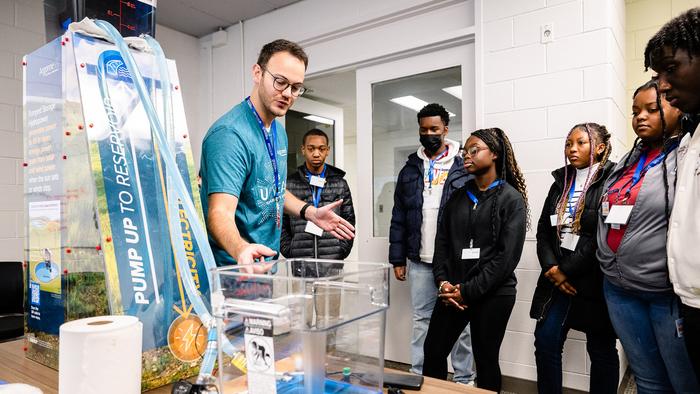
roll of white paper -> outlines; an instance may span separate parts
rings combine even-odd
[[[100,316],[68,322],[60,326],[59,349],[59,394],[84,394],[141,393],[141,385],[142,323],[134,316]]]

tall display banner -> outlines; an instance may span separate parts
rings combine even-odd
[[[28,221],[26,258],[28,273],[27,357],[57,369],[58,329],[63,322],[90,316],[109,314],[137,316],[143,324],[143,390],[151,389],[197,373],[199,362],[206,346],[207,331],[196,314],[183,288],[182,275],[190,275],[203,299],[209,300],[209,283],[200,251],[191,231],[190,220],[182,208],[178,213],[179,223],[171,223],[168,214],[167,194],[170,186],[143,105],[122,57],[112,44],[104,40],[76,33],[66,34],[25,57],[25,180]],[[170,86],[163,86],[154,55],[134,50],[133,54],[163,124],[170,125],[169,145],[192,199],[202,220],[198,186],[175,64],[168,60]],[[179,272],[169,232],[170,225],[179,228],[190,272]],[[172,103],[164,103],[162,89],[169,89]]]

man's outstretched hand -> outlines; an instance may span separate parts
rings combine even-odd
[[[347,240],[353,239],[355,235],[354,233],[355,229],[354,226],[334,212],[333,210],[342,204],[343,200],[341,199],[319,208],[310,207],[306,216],[308,220],[309,220],[338,239]]]

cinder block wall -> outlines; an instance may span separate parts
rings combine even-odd
[[[21,64],[22,56],[43,45],[45,38],[43,0],[0,0],[0,261],[18,261],[23,259],[24,226],[23,168],[23,135],[22,92],[22,69]]]
[[[631,144],[636,137],[631,126],[631,117],[632,95],[635,89],[650,79],[653,74],[651,70],[644,72],[644,50],[649,39],[658,31],[660,27],[672,18],[691,8],[700,6],[700,0],[626,0],[626,48],[625,57],[627,69],[626,103],[627,127],[628,138]]]
[[[535,229],[546,194],[552,181],[551,171],[564,164],[563,149],[565,136],[573,125],[587,120],[605,124],[613,135],[614,150],[619,154],[624,151],[626,143],[625,61],[623,55],[625,51],[625,5],[623,0],[571,0],[565,1],[543,0],[483,0],[484,112],[484,126],[501,126],[512,139],[517,159],[526,176],[533,229],[528,235],[523,256],[516,272],[519,281],[517,300],[501,351],[501,366],[505,375],[537,380],[534,356],[534,320],[529,318],[529,309],[540,268],[536,254]],[[587,391],[590,365],[585,348],[585,335],[572,331],[564,349],[564,386]],[[554,40],[549,43],[541,43],[541,28],[551,23]]]

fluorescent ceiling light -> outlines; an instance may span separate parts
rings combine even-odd
[[[458,86],[454,86],[443,88],[442,90],[451,95],[459,99],[460,100],[462,100],[462,89],[461,85],[456,85]]]
[[[417,112],[419,111],[429,103],[416,97],[411,95],[407,96],[398,97],[390,99],[390,101],[405,107],[413,110]],[[457,115],[448,111],[449,116],[453,117]]]
[[[334,125],[334,121],[330,119],[322,117],[315,115],[308,115],[303,118],[305,119],[313,122],[320,123],[328,125]]]

